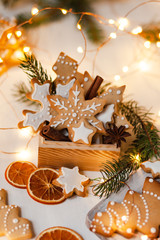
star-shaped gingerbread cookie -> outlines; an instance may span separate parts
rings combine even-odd
[[[153,161],[149,161],[149,160],[142,163],[141,166],[144,171],[148,173],[151,173],[154,178],[160,177],[160,159],[157,159],[157,161],[151,162]]]
[[[73,196],[71,195],[74,193],[75,193],[80,196],[84,197],[85,195],[85,190],[84,186],[85,186],[89,183],[90,179],[85,176],[79,173],[79,169],[77,166],[72,169],[66,168],[67,167],[62,167],[60,170],[60,177],[55,180],[64,187],[64,192],[66,196],[67,197]]]
[[[20,122],[19,121],[18,127],[21,128],[27,127],[30,126],[32,127],[34,132],[37,132],[41,127],[44,121],[50,121],[51,117],[52,117],[50,109],[50,104],[47,98],[48,95],[50,94],[49,91],[51,84],[51,82],[50,81],[46,81],[42,86],[36,79],[33,79],[32,78],[31,83],[33,90],[31,93],[27,94],[27,96],[28,98],[37,102],[41,104],[41,108],[40,111],[37,112],[28,110],[24,110],[23,113],[26,119]]]
[[[69,98],[67,99],[62,97],[58,95],[49,95],[48,98],[51,105],[51,108],[59,114],[51,118],[50,125],[53,127],[59,130],[66,128],[68,129],[71,140],[74,141],[74,136],[72,133],[77,127],[77,123],[78,125],[80,121],[87,119],[87,120],[92,128],[92,130],[105,134],[105,130],[103,126],[103,123],[97,119],[96,119],[95,115],[103,110],[104,105],[106,104],[106,100],[104,99],[93,98],[92,100],[85,100],[84,96],[84,92],[83,87],[82,89],[78,80],[76,80],[72,88],[70,89],[69,94]],[[85,123],[81,125],[82,126],[88,129]]]
[[[31,224],[28,220],[21,217],[20,216],[20,210],[18,206],[12,205],[6,205],[7,193],[4,189],[0,189],[0,236],[6,236],[9,238],[7,239],[13,240],[17,239],[20,240],[22,239],[23,240],[32,238]]]

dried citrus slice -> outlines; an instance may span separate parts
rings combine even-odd
[[[30,162],[16,161],[17,162],[12,162],[7,168],[5,172],[5,177],[8,182],[15,187],[22,188],[26,188],[26,186],[28,179],[29,175],[36,169],[36,166]]]
[[[38,237],[37,236],[36,240],[83,240],[81,236],[77,233],[71,229],[63,227],[53,227],[48,229],[47,229],[40,233]]]
[[[60,186],[53,184],[53,180],[54,180],[59,177],[59,175],[57,171],[53,169],[49,168],[38,168],[38,169],[31,173],[30,177],[28,179],[27,190],[29,195],[35,200],[41,203],[48,204],[56,204],[61,202],[66,199],[65,198],[63,191],[63,187],[62,189]]]

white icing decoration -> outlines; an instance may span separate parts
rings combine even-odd
[[[110,94],[112,91],[112,89],[109,89]]]
[[[156,228],[152,227],[150,230],[151,233],[156,233]]]
[[[50,100],[54,103],[55,103],[54,106],[59,106],[59,109],[63,109],[68,110],[68,108],[64,106],[64,102],[63,99],[61,103],[60,100],[57,98],[56,97],[56,101],[53,99]]]
[[[65,85],[59,84],[57,84],[56,93],[56,95],[59,95],[65,98],[68,98],[69,96],[69,91],[72,87],[75,81],[75,79],[72,79],[69,83]]]
[[[77,127],[72,128],[73,132],[74,130],[74,135],[73,142],[75,142],[79,140],[82,140],[84,143],[89,144],[88,138],[91,133],[93,133],[93,129],[88,129],[88,128],[84,126],[84,121],[83,123],[82,121],[80,126],[76,128]]]
[[[111,122],[113,113],[114,113],[114,104],[109,104],[111,105],[106,106],[102,112],[96,115],[96,118],[100,121],[104,123],[104,124],[108,122]]]
[[[77,167],[72,168],[74,169],[70,169],[68,168],[63,167],[61,168],[62,174],[58,179],[56,179],[60,184],[64,185],[65,192],[68,194],[75,190],[76,189],[81,192],[85,191],[84,190],[84,186],[82,184],[83,182],[88,181],[88,178],[85,176],[79,173],[79,168]]]
[[[121,94],[121,91],[119,90],[117,90],[117,95]]]
[[[86,105],[88,106],[84,109],[82,109],[82,112],[86,111],[90,111],[91,113],[95,113],[93,112],[98,109],[96,108],[102,105],[100,104],[95,104],[95,103],[94,101],[90,107],[90,105]]]
[[[86,82],[90,79],[87,77],[85,77],[84,80]]]
[[[132,229],[130,228],[129,228],[125,231],[128,233],[132,233]]]
[[[77,104],[80,100],[78,97],[80,93],[80,91],[78,91],[78,85],[76,85],[76,90],[74,91],[75,90],[72,91],[75,97],[73,97],[74,102],[74,106],[77,106]]]
[[[57,66],[55,66],[54,65],[53,70],[57,70]]]
[[[66,119],[62,119],[62,118],[58,121],[54,121],[52,125],[51,126],[56,128],[58,126],[61,124],[62,125],[70,118],[67,117]]]
[[[160,161],[150,162],[151,161],[147,161],[141,164],[145,166],[145,168],[151,168],[151,170],[152,170],[154,174],[160,174]]]
[[[16,218],[14,218],[13,221],[14,224],[18,223],[20,221]]]
[[[153,181],[152,177],[151,179],[150,177],[149,182],[152,183]]]
[[[47,95],[49,95],[49,90],[50,84],[48,83],[41,85],[36,84],[38,83],[34,83],[34,91],[32,94],[32,98],[33,100],[37,100],[41,102],[42,106],[41,110],[40,111],[36,113],[32,113],[28,112],[25,117],[25,119],[23,122],[23,126],[32,126],[36,132],[38,128],[39,128],[40,124],[44,122],[45,120],[50,121],[51,117],[52,116],[48,115],[48,109],[50,106],[49,102],[47,98]]]
[[[92,126],[96,128],[100,131],[103,130],[101,128],[96,125],[100,123],[100,121],[96,121],[95,123],[92,119],[90,120],[87,121],[92,125]],[[84,114],[84,116],[85,116],[85,115]]]

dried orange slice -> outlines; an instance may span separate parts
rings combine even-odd
[[[53,184],[53,180],[55,183],[55,179],[59,177],[59,175],[57,171],[53,169],[49,168],[38,168],[38,169],[31,173],[30,177],[28,179],[27,190],[29,195],[35,200],[41,203],[48,204],[56,204],[61,202],[65,200],[65,197],[63,192],[63,188],[58,185]]]
[[[83,238],[77,233],[71,229],[63,227],[53,227],[48,229],[47,229],[40,233],[38,237],[37,236],[36,240],[83,240]]]
[[[36,169],[36,166],[30,162],[16,161],[17,162],[12,162],[7,168],[5,172],[5,177],[8,182],[15,187],[22,188],[26,188],[26,186],[28,179],[29,175]]]

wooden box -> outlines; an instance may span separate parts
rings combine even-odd
[[[79,166],[80,170],[99,171],[102,166],[102,164],[106,162],[106,160],[112,161],[113,158],[118,159],[120,152],[121,151],[115,147],[117,146],[113,145],[99,144],[94,144],[90,146],[81,144],[77,144],[72,142],[62,142],[50,141],[43,139],[45,138],[40,137],[39,139],[38,160],[38,167],[52,167],[56,169],[62,167],[62,166],[71,168],[75,166]]]

